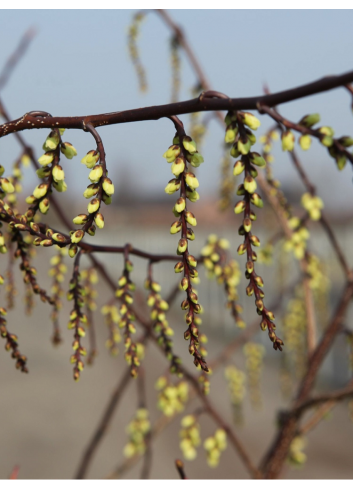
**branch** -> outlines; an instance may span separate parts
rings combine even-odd
[[[20,131],[29,129],[50,128],[82,129],[82,124],[90,124],[95,127],[132,122],[154,120],[175,115],[187,114],[195,112],[226,110],[257,110],[264,106],[271,107],[330,90],[353,82],[353,70],[341,75],[324,77],[318,80],[298,87],[268,95],[240,98],[208,98],[205,91],[200,97],[182,102],[109,113],[71,117],[57,117],[45,116],[37,117],[35,112],[28,112],[20,118],[0,126],[0,137]]]

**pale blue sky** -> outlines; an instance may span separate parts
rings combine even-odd
[[[1,95],[13,119],[30,110],[46,110],[55,115],[83,115],[167,103],[170,97],[169,32],[156,14],[150,12],[143,26],[140,41],[141,57],[145,67],[150,88],[146,95],[139,93],[136,76],[127,52],[127,27],[133,14],[133,10],[2,10],[0,29],[0,67],[6,62],[27,27],[36,26],[38,33],[28,52],[16,69]],[[213,87],[233,97],[261,94],[264,81],[275,91],[293,87],[329,74],[339,74],[353,69],[352,52],[353,42],[352,11],[231,10],[170,10],[170,14],[182,25]],[[169,120],[106,127],[100,130],[106,149],[108,166],[115,181],[127,167],[138,190],[147,193],[161,192],[172,175],[162,155],[171,142],[174,131]],[[308,112],[320,112],[324,125],[332,125],[338,135],[353,134],[353,116],[350,110],[350,98],[344,89],[337,90],[281,106],[282,114],[296,121]],[[319,189],[322,193],[328,189],[327,182],[334,183],[329,200],[340,207],[343,203],[353,206],[352,173],[350,165],[339,174],[324,148],[316,144],[308,154],[303,154],[303,161],[310,175],[320,178]],[[210,135],[204,147],[205,162],[199,173],[201,197],[216,191],[217,169],[221,153],[223,134],[216,122],[210,124]],[[80,193],[85,188],[87,173],[79,162],[83,155],[95,146],[90,136],[78,131],[67,131],[65,138],[77,147],[80,156],[65,164],[65,171],[78,177]],[[295,182],[295,175],[285,154],[277,151],[275,171],[284,182]],[[19,152],[12,137],[0,139],[0,157],[2,165],[9,165]],[[195,80],[185,58],[183,59],[181,99],[190,98],[190,89]],[[39,155],[47,130],[23,133],[28,141],[36,147]],[[270,123],[263,116],[259,136]],[[189,116],[182,116],[186,126]]]

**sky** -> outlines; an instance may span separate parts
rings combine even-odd
[[[0,68],[12,53],[24,32],[30,27],[37,28],[37,34],[28,51],[13,73],[9,83],[0,94],[6,108],[14,119],[31,110],[45,110],[56,116],[72,116],[93,114],[168,103],[171,95],[171,75],[169,49],[170,33],[156,13],[150,12],[143,24],[139,43],[142,62],[146,69],[149,88],[146,94],[139,93],[137,78],[127,51],[127,30],[134,10],[1,10],[0,36]],[[331,74],[339,74],[352,70],[352,11],[327,10],[169,10],[170,16],[183,27],[186,35],[214,89],[235,97],[260,95],[265,82],[273,92],[297,86]],[[106,151],[108,169],[116,185],[128,178],[134,192],[149,197],[164,193],[164,187],[172,176],[169,166],[162,155],[172,141],[174,130],[170,120],[163,120],[112,126],[99,129]],[[303,164],[330,208],[353,207],[352,170],[348,164],[343,172],[338,172],[326,149],[315,143],[308,153],[301,152]],[[350,97],[344,88],[332,91],[280,106],[281,114],[297,122],[304,114],[320,112],[323,125],[331,125],[338,135],[353,135],[353,117],[350,107]],[[203,152],[205,162],[198,171],[200,197],[217,195],[219,178],[218,171],[224,134],[217,121],[211,121]],[[79,161],[94,145],[90,135],[76,130],[66,131],[64,140],[72,143],[78,149],[78,157],[64,163],[70,195],[81,195],[87,184],[87,170]],[[285,186],[301,186],[287,156],[278,147],[275,151],[274,173]],[[0,140],[0,163],[8,169],[20,151],[12,136]],[[186,58],[182,55],[182,87],[180,96],[182,100],[191,98],[191,90],[196,80]],[[47,135],[47,130],[23,132],[28,143],[34,146],[39,157],[42,153],[41,147]],[[260,137],[272,122],[261,115],[262,126],[256,131]],[[29,192],[37,184],[36,175],[31,172]],[[187,129],[189,116],[180,116]]]

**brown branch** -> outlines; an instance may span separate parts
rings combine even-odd
[[[184,469],[184,465],[182,461],[180,459],[176,459],[178,460],[175,460],[175,465],[180,477],[180,479],[188,479],[188,478],[185,473]]]
[[[3,89],[7,82],[14,69],[18,63],[29,47],[32,40],[36,34],[36,30],[33,28],[29,28],[25,33],[21,39],[19,45],[13,53],[6,62],[0,75],[0,91]]]
[[[83,479],[88,471],[91,461],[101,441],[107,430],[115,411],[116,410],[129,383],[132,378],[130,374],[130,367],[128,367],[123,375],[119,380],[117,387],[113,393],[100,421],[88,445],[85,450],[74,479]],[[147,340],[147,333],[138,341],[144,344]]]
[[[35,112],[28,112],[20,118],[0,125],[0,137],[23,130],[45,128],[52,129],[56,127],[72,129],[82,129],[82,123],[89,123],[94,127],[140,121],[157,120],[161,118],[196,112],[224,110],[258,110],[264,106],[271,107],[330,90],[353,82],[353,70],[341,75],[324,77],[318,80],[298,87],[268,95],[240,98],[210,98],[204,96],[182,102],[109,113],[105,114],[87,115],[72,117],[56,117],[46,116],[37,117]]]

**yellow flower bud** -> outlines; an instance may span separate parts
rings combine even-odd
[[[197,150],[196,143],[191,137],[187,136],[186,135],[183,139],[183,145],[186,150],[190,153],[192,154],[196,152]]]
[[[65,176],[65,175],[63,170],[61,166],[59,165],[55,165],[52,171],[52,174],[53,178],[56,182],[63,181]]]
[[[185,175],[185,181],[188,186],[193,190],[199,187],[199,183],[197,179],[193,173],[189,172],[188,171]]]
[[[180,221],[175,221],[172,225],[170,229],[170,234],[175,234],[179,232],[180,232],[182,225]]]
[[[180,189],[181,182],[180,181],[176,179],[171,179],[165,188],[165,192],[170,195],[174,193],[178,190]]]
[[[46,151],[55,150],[57,147],[60,141],[59,135],[58,135],[56,131],[52,131],[48,137],[43,145],[43,149]]]
[[[311,137],[308,135],[302,135],[299,139],[299,143],[301,148],[305,151],[309,149],[311,145]]]
[[[52,162],[54,158],[54,153],[52,152],[47,152],[39,158],[38,161],[41,166],[46,166],[52,163]]]
[[[252,114],[247,112],[238,112],[238,115],[243,123],[253,130],[257,130],[258,128],[261,124],[260,120]]]
[[[163,155],[164,158],[166,158],[168,163],[172,163],[180,153],[181,149],[179,145],[173,145],[168,148],[168,149]]]
[[[184,198],[182,197],[180,197],[177,201],[174,207],[177,212],[180,213],[185,209],[186,203]]]
[[[39,204],[39,209],[42,214],[46,214],[49,210],[50,204],[49,199],[45,198],[41,200]]]
[[[294,148],[295,138],[293,133],[289,129],[282,134],[282,147],[283,151],[292,151]]]
[[[82,195],[86,198],[90,198],[97,194],[97,193],[99,189],[99,185],[94,184],[90,184]]]
[[[187,190],[186,191],[186,196],[191,202],[195,202],[199,200],[200,197],[197,191],[195,190],[194,190],[191,192]]]
[[[171,170],[174,175],[178,177],[184,170],[185,168],[185,163],[183,159],[184,158],[179,157],[175,159],[175,160],[172,164]]]
[[[47,193],[49,185],[44,183],[42,183],[35,188],[33,192],[33,196],[37,199],[39,199],[45,196]],[[2,184],[2,179],[0,179],[0,180]]]
[[[84,231],[80,230],[76,230],[71,236],[71,242],[74,243],[78,243],[83,239],[84,235]]]
[[[202,162],[203,164],[204,160],[204,159],[200,153],[196,152],[192,154],[187,154],[187,156],[186,157],[188,162],[194,167],[199,167]]]
[[[90,169],[93,168],[98,161],[100,157],[99,151],[92,150],[88,152],[84,158],[82,158],[81,163],[86,165],[86,167]]]
[[[233,173],[235,177],[243,172],[245,168],[245,164],[240,160],[234,164],[234,166]]]
[[[74,218],[73,221],[74,224],[81,225],[87,222],[88,216],[84,214],[80,214]]]
[[[61,144],[61,151],[65,156],[67,159],[71,159],[75,156],[77,155],[77,151],[71,143],[66,142]]]
[[[245,208],[246,205],[244,201],[240,201],[235,205],[234,210],[235,214],[239,214],[243,212],[244,212]]]
[[[102,214],[101,213],[97,213],[94,218],[96,226],[101,229],[104,228],[104,218]]]
[[[100,201],[96,198],[94,198],[88,205],[87,210],[88,208],[88,213],[91,214],[95,212],[99,209],[100,205]]]
[[[53,184],[54,188],[59,192],[65,192],[67,189],[67,185],[65,181],[61,181],[55,182],[54,180]]]
[[[96,165],[91,171],[89,175],[89,179],[94,183],[99,181],[103,174],[103,169],[102,165]]]
[[[114,186],[111,180],[107,177],[106,176],[103,180],[103,189],[105,193],[109,196],[113,195],[114,193]]]
[[[251,176],[247,176],[244,180],[244,187],[247,192],[251,194],[253,194],[255,191],[257,187],[256,181]]]

